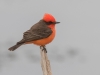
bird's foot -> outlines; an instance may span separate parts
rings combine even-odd
[[[47,54],[47,51],[45,47],[46,46],[40,46],[40,50],[41,48],[43,52],[43,49]]]

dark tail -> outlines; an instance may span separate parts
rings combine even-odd
[[[16,43],[17,44],[13,46],[8,49],[8,50],[13,51],[25,43],[23,38],[22,40]]]
[[[22,45],[24,43],[20,43],[18,44],[17,42],[17,44],[9,48],[8,50],[13,51]]]

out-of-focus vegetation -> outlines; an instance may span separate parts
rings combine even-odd
[[[63,50],[63,53],[60,53],[60,49],[59,49],[55,46],[53,46],[53,48],[52,46],[48,52],[48,55],[50,60],[55,62],[60,63],[65,62],[63,61],[76,58],[80,59],[78,60],[83,62],[85,61],[83,57],[83,56],[80,55],[80,53],[79,49],[76,49],[72,47],[66,49],[66,48],[61,49]],[[20,58],[20,56],[17,51],[11,52],[13,51],[8,51],[8,49],[11,45],[12,43],[14,46],[14,41],[10,40],[5,43],[1,44],[0,49],[0,63],[1,69],[4,65],[5,67],[5,64],[9,62],[13,62],[19,60]],[[25,58],[26,60],[33,63],[37,63],[40,62],[40,57],[36,52],[35,54],[35,50],[31,50],[33,49],[31,48],[27,49],[21,49],[21,53],[22,53],[24,58],[23,59]],[[20,49],[19,47],[18,49]]]

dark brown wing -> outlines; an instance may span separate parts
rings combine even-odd
[[[23,41],[23,43],[32,41],[41,39],[49,37],[52,33],[52,30],[48,27],[47,26],[45,22],[41,20],[41,21],[37,23],[30,28],[30,30],[29,30],[25,32],[24,31],[23,39],[19,42],[17,43],[22,43]]]

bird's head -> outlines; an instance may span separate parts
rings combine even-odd
[[[49,25],[54,25],[59,23],[61,22],[56,22],[55,18],[50,14],[46,13],[45,13],[43,17],[43,20]]]

